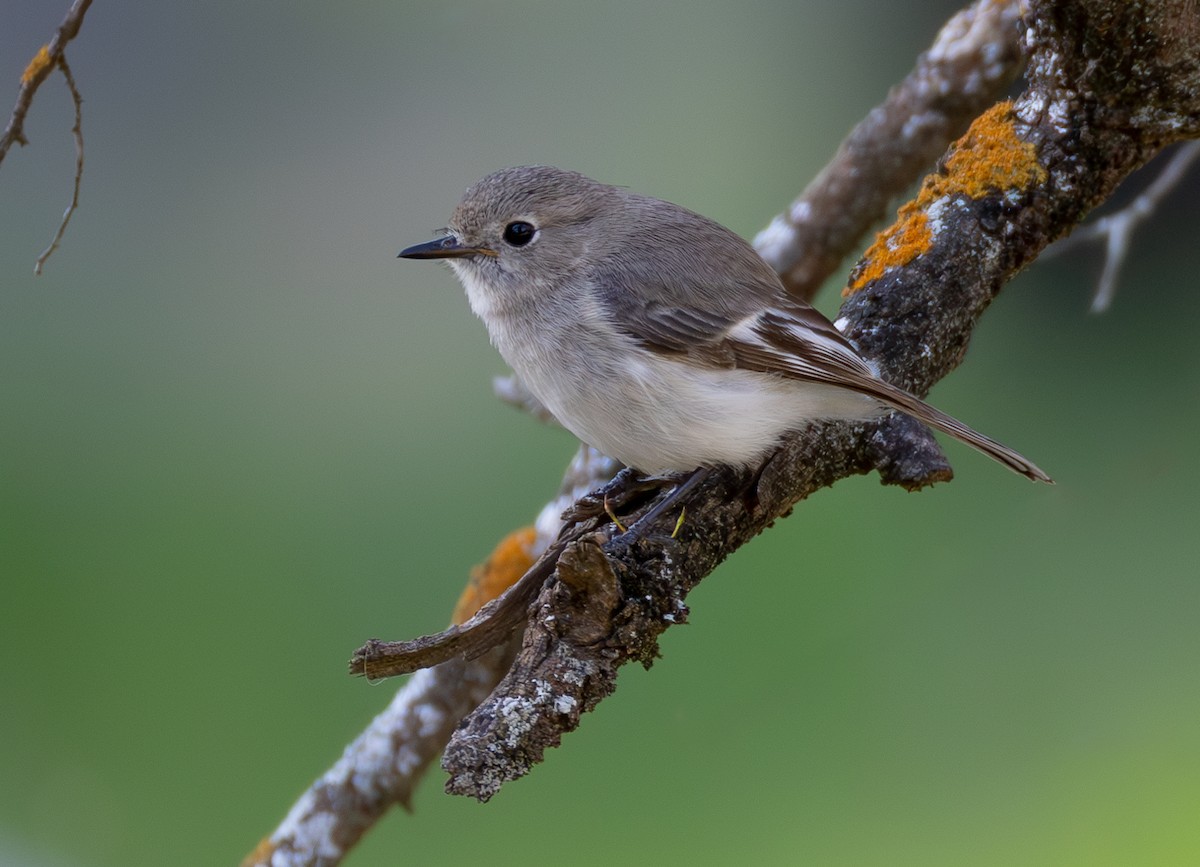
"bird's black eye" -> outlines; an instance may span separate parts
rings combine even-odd
[[[518,247],[523,246],[532,241],[536,233],[536,227],[527,222],[517,221],[509,224],[504,228],[503,237],[508,244]]]

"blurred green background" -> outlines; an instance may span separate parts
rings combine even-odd
[[[31,146],[11,152],[0,172],[0,863],[28,865],[234,864],[389,699],[397,682],[372,687],[343,673],[348,654],[368,636],[407,637],[442,627],[467,572],[503,533],[531,519],[556,484],[574,443],[491,398],[490,377],[504,370],[448,270],[394,259],[443,224],[466,184],[498,166],[555,163],[685,204],[752,236],[815,174],[846,131],[907,71],[956,3],[778,2],[117,3],[100,0],[68,53],[85,100],[86,170],[80,211],[40,280],[31,271],[70,195],[71,107],[60,78],[44,85],[26,125]],[[654,671],[626,668],[618,692],[534,772],[485,806],[445,796],[435,771],[410,816],[395,811],[357,849],[349,864],[567,861],[577,864],[1115,865],[1200,863],[1200,555],[1195,263],[1197,179],[1189,179],[1138,238],[1113,310],[1100,318],[1086,312],[1099,267],[1097,248],[1040,263],[1012,284],[982,323],[967,364],[934,392],[935,403],[1035,458],[1060,484],[1037,488],[953,444],[957,481],[914,496],[858,478],[821,493],[732,559],[691,596],[692,626],[670,631]],[[15,0],[0,15],[0,78],[11,97],[24,64],[60,21],[68,2]]]

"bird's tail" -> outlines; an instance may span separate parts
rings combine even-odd
[[[925,424],[966,444],[1032,480],[1053,484],[1053,480],[1035,464],[1016,451],[978,432],[951,416],[937,409],[905,391],[882,380],[875,379],[871,383],[870,393],[878,399],[903,412],[916,418]]]

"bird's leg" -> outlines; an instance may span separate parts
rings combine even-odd
[[[684,497],[706,479],[710,474],[711,470],[705,466],[697,469],[677,484],[673,490],[638,519],[622,536],[635,539],[643,535],[659,517],[671,509]],[[681,514],[675,524],[671,537],[675,537],[683,523],[683,515]]]
[[[700,468],[683,477],[644,477],[627,466],[605,485],[582,498],[564,512],[563,519],[566,525],[605,515],[613,522],[622,537],[631,541],[640,537],[660,518],[710,475],[710,468]],[[619,518],[617,511],[627,511],[626,507],[647,491],[663,488],[674,483],[674,489],[627,527]],[[675,537],[683,523],[684,517],[681,513],[670,536]]]
[[[620,522],[616,520],[615,512],[624,508],[646,491],[656,490],[670,483],[673,480],[654,477],[648,478],[629,467],[625,467],[603,486],[581,498],[566,510],[562,514],[563,521],[567,524],[577,523],[588,519],[606,515],[620,526]]]

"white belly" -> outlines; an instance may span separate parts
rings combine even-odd
[[[647,474],[664,474],[717,465],[754,466],[777,446],[782,435],[817,419],[869,418],[880,413],[879,403],[843,389],[744,370],[701,368],[668,356],[658,356],[629,342],[622,353],[627,360],[620,364],[583,353],[574,364],[547,352],[506,352],[506,358],[529,387],[565,427],[591,446]]]

